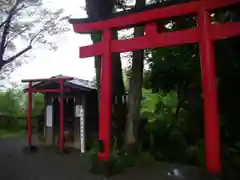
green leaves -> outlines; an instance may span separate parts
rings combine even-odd
[[[14,117],[15,116],[16,117],[27,116],[27,107],[28,109],[27,95],[22,92],[22,90],[10,89],[9,89],[5,92],[0,92],[0,113],[3,115]],[[32,103],[32,115],[35,116],[39,115],[43,109],[44,107],[44,99],[42,94],[33,94]]]
[[[152,53],[152,58],[148,58],[149,68],[148,72],[145,77],[145,81],[144,84],[146,88],[152,88],[158,90],[156,91],[162,90],[168,92],[172,90],[177,90],[179,85],[188,84],[194,79],[198,78],[200,71],[199,62],[198,49],[198,45],[186,45],[179,47],[173,47],[157,49],[152,50],[151,55]]]
[[[10,89],[6,92],[1,92],[0,97],[0,110],[1,114],[14,116],[15,114],[17,117],[18,113],[22,110],[21,109],[19,102],[19,98],[20,100],[19,94]]]

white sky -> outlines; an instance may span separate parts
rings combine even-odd
[[[72,76],[84,79],[92,80],[95,75],[94,61],[93,58],[81,59],[79,57],[79,47],[84,45],[88,45],[92,43],[89,35],[81,35],[74,33],[70,24],[71,29],[68,33],[63,33],[53,37],[55,42],[58,44],[58,51],[52,51],[43,45],[34,46],[32,50],[28,54],[32,57],[27,59],[26,58],[27,63],[25,63],[20,67],[15,70],[10,76],[10,82],[19,83],[22,79],[43,78],[47,78],[52,76],[61,74],[65,75]],[[83,18],[87,16],[83,8],[85,5],[85,0],[67,0],[69,1],[61,0],[43,0],[44,4],[45,5],[51,8],[63,8],[67,14],[71,14],[75,18]],[[123,62],[125,65],[126,66],[127,62]],[[22,44],[19,41],[18,44]]]

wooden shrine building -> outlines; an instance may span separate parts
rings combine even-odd
[[[95,139],[97,139],[98,133],[98,108],[97,91],[94,83],[90,81],[60,75],[47,79],[40,79],[24,80],[21,82],[29,82],[29,87],[24,90],[28,92],[29,105],[28,110],[28,144],[32,147],[31,136],[31,125],[32,93],[44,93],[44,100],[45,104],[44,109],[44,120],[43,130],[44,140],[47,145],[59,145],[62,151],[65,147],[73,147],[81,150],[81,152],[85,152],[85,149],[89,147],[88,145]]]

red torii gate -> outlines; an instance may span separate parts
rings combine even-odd
[[[31,124],[32,120],[31,121],[32,113],[32,93],[59,93],[60,95],[60,140],[59,147],[62,152],[64,151],[64,106],[63,93],[69,91],[69,89],[64,88],[64,82],[70,80],[74,79],[70,77],[61,77],[57,78],[41,79],[26,79],[21,81],[24,83],[28,83],[28,90],[27,88],[28,96],[28,119],[27,123],[28,131],[28,145],[31,151],[32,145],[32,130],[31,132],[32,126]],[[59,88],[57,89],[33,89],[33,83],[37,83],[38,82],[58,82],[59,84]]]
[[[216,173],[221,173],[219,122],[218,111],[217,93],[215,69],[215,62],[213,41],[240,35],[240,23],[211,24],[210,16],[210,12],[220,8],[227,7],[238,4],[240,0],[199,0],[165,7],[150,9],[140,12],[130,13],[127,15],[105,19],[100,21],[85,19],[71,19],[70,22],[73,26],[76,33],[90,33],[94,31],[98,31],[102,32],[102,42],[80,48],[80,58],[102,55],[102,59],[100,105],[100,117],[99,138],[103,143],[104,147],[104,151],[99,153],[100,160],[108,160],[110,152],[110,132],[112,84],[112,52],[119,52],[133,51],[141,49],[161,47],[193,43],[200,43],[201,64],[202,84],[204,99],[205,136],[206,166],[209,172]],[[157,20],[184,15],[188,14],[196,14],[198,19],[198,26],[194,28],[172,32],[157,32]],[[145,24],[145,35],[131,39],[125,40],[112,40],[112,29],[119,29],[129,27],[133,27],[139,24]]]

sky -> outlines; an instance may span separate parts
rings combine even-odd
[[[56,51],[48,50],[50,49],[43,45],[38,45],[34,46],[32,50],[28,54],[30,57],[25,60],[25,63],[18,68],[10,75],[9,80],[10,82],[19,84],[22,79],[43,78],[48,78],[59,74],[71,76],[88,80],[92,80],[95,77],[94,59],[92,58],[79,59],[79,47],[84,45],[88,45],[92,43],[90,35],[84,35],[76,34],[72,29],[72,27],[69,23],[70,31],[51,37],[58,44],[58,48]],[[52,8],[63,8],[66,14],[71,14],[72,18],[83,18],[87,16],[84,10],[85,0],[43,0],[44,6]],[[20,40],[18,43],[18,47],[24,47]],[[123,67],[127,65],[127,62],[123,62]]]

